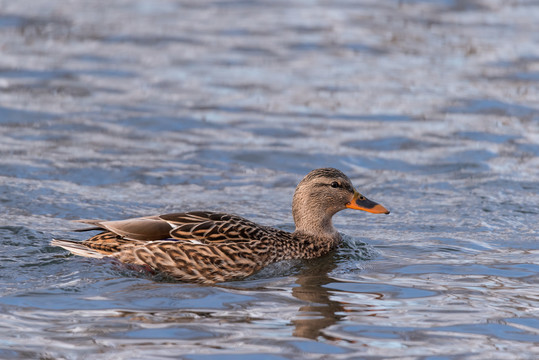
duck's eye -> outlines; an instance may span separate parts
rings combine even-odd
[[[340,187],[340,186],[338,182],[335,181],[330,184],[330,185],[332,188],[336,188]]]

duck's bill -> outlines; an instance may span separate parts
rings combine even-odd
[[[351,202],[346,205],[347,208],[364,211],[377,214],[388,214],[391,212],[383,206],[362,196],[357,192],[355,192],[354,196]]]

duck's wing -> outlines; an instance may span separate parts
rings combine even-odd
[[[259,225],[242,217],[224,213],[207,212],[195,211],[197,212],[177,213],[162,215],[158,217],[165,221],[174,228],[170,231],[170,235],[173,239],[195,242],[199,242],[204,244],[219,243],[230,243],[247,242],[260,240],[271,233],[271,229],[267,227]]]
[[[151,216],[147,217],[143,217],[114,221],[88,220],[78,220],[77,222],[93,225],[93,227],[79,230],[79,231],[94,230],[102,229],[117,235],[122,238],[128,240],[149,241],[164,240],[170,238],[170,231],[172,230],[172,226],[158,216]]]
[[[93,227],[81,230],[105,230],[102,236],[107,243],[115,243],[114,237],[125,240],[138,241],[181,240],[206,244],[214,243],[243,242],[258,240],[272,232],[270,228],[259,225],[240,216],[223,213],[196,211],[192,212],[175,213],[113,221],[91,220],[78,220],[77,222],[88,224]],[[95,236],[86,241],[96,242],[99,236]]]

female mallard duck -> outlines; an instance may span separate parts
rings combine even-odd
[[[325,255],[339,244],[342,238],[332,224],[333,215],[346,208],[389,214],[388,210],[381,205],[369,200],[355,190],[349,178],[339,170],[330,168],[312,170],[298,185],[293,196],[292,211],[296,228],[293,233],[256,224],[239,216],[221,213],[199,211],[183,213],[177,213],[115,221],[85,220],[79,221],[95,226],[87,230],[105,230],[83,242],[63,240],[53,240],[50,245],[59,246],[77,255],[96,258],[112,257],[124,263],[146,266],[182,281],[205,283],[209,284],[247,277],[271,263],[287,259],[309,259]]]

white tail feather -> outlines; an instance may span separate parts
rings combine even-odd
[[[53,239],[50,244],[50,245],[54,246],[58,246],[63,248],[69,251],[75,255],[92,258],[98,258],[100,259],[108,256],[99,252],[89,248],[79,242],[72,241],[66,240]]]

